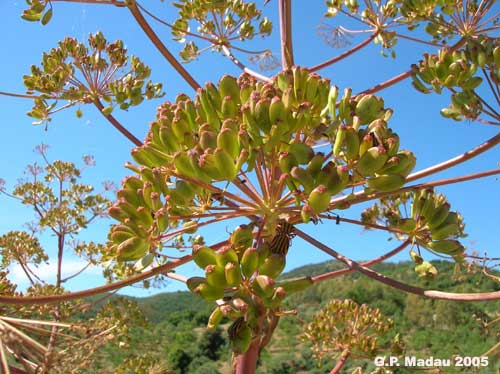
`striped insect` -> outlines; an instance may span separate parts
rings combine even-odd
[[[291,240],[295,235],[295,229],[293,225],[282,219],[277,225],[276,229],[276,233],[270,243],[270,252],[277,254],[286,255],[291,244]]]

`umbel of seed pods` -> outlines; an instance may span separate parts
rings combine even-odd
[[[224,75],[217,84],[207,83],[204,89],[199,89],[194,100],[182,94],[177,97],[175,103],[167,102],[160,106],[143,145],[132,150],[132,157],[139,166],[126,164],[136,175],[125,178],[116,203],[108,213],[120,222],[109,232],[111,255],[121,262],[151,260],[151,254],[162,246],[162,238],[174,231],[192,234],[197,231],[196,215],[208,211],[213,204],[225,204],[209,187],[218,182],[234,182],[240,172],[250,173],[257,167],[275,171],[271,190],[277,190],[279,185],[283,186],[282,195],[289,190],[295,198],[296,216],[306,222],[328,209],[331,198],[353,184],[363,184],[371,191],[392,191],[402,186],[417,161],[411,152],[399,149],[399,136],[387,126],[393,111],[385,108],[383,100],[373,95],[351,96],[351,89],[345,89],[343,95],[325,79],[298,66],[277,75],[271,83],[262,83],[245,74],[237,78]],[[208,300],[220,300],[228,288],[235,295],[226,306],[216,307],[213,322],[223,315],[232,316],[237,324],[231,331],[232,336],[248,336],[246,326],[252,327],[253,310],[247,294],[256,295],[266,308],[276,308],[288,290],[304,287],[300,282],[290,286],[278,285],[274,280],[283,270],[286,252],[293,228],[286,226],[281,209],[290,207],[280,204],[280,196],[263,196],[264,201],[255,201],[256,210],[252,214],[265,224],[262,234],[263,243],[255,249],[248,235],[245,246],[237,246],[233,237],[230,246],[215,254],[210,248],[195,247],[194,257],[205,272],[205,277],[190,279],[190,288]],[[312,149],[317,144],[326,144],[325,149]]]

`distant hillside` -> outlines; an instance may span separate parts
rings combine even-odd
[[[275,374],[296,373],[328,373],[336,362],[330,361],[322,368],[318,368],[311,356],[311,350],[297,338],[301,332],[302,320],[309,321],[312,315],[332,298],[349,299],[378,308],[386,315],[395,320],[395,330],[401,334],[407,346],[407,355],[428,356],[450,358],[454,355],[479,356],[497,343],[496,330],[488,331],[481,326],[479,319],[492,319],[498,316],[500,302],[464,303],[430,300],[407,294],[378,283],[360,274],[355,273],[318,284],[301,293],[289,297],[286,304],[289,309],[296,309],[299,315],[283,317],[270,345],[263,355],[259,372]],[[133,349],[128,351],[108,349],[105,354],[108,364],[117,364],[129,354],[147,353],[172,369],[174,373],[196,373],[205,374],[230,372],[227,364],[229,357],[224,332],[206,333],[204,327],[214,305],[188,292],[176,292],[135,299],[150,323],[149,329],[135,329]],[[434,281],[423,281],[416,277],[411,262],[380,264],[373,268],[390,277],[427,288],[460,292],[495,291],[500,290],[500,284],[480,274],[454,274],[454,264],[438,260],[434,265],[439,269],[439,275]],[[303,266],[282,276],[291,277],[318,274],[343,268],[340,263],[332,261],[314,265]],[[368,360],[350,361],[348,367],[363,366],[363,373],[370,373],[374,367]],[[494,374],[500,363],[495,357],[490,357],[490,366],[477,372],[483,374]],[[442,373],[460,373],[457,367]],[[473,373],[472,369],[466,368],[462,373]],[[409,373],[395,369],[394,373]]]

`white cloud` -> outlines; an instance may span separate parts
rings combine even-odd
[[[57,267],[57,263],[55,262],[45,264],[41,264],[36,268],[33,266],[30,267],[39,277],[49,283],[53,283],[56,279]],[[62,262],[62,278],[72,275],[81,270],[88,262],[78,259],[70,259]],[[20,287],[27,286],[29,282],[22,268],[19,264],[17,264],[9,268],[10,271],[8,277],[12,282],[19,285]],[[83,276],[93,274],[97,274],[102,271],[96,266],[90,266],[80,275]]]

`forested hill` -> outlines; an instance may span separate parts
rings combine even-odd
[[[380,310],[395,321],[394,334],[399,332],[406,346],[406,356],[450,358],[454,355],[469,356],[479,356],[497,343],[500,326],[492,326],[490,330],[485,329],[482,322],[496,318],[500,309],[500,302],[464,303],[431,300],[407,294],[376,282],[360,274],[355,273],[323,282],[287,299],[287,309],[297,310],[297,316],[291,315],[282,318],[270,345],[263,355],[258,372],[275,374],[294,373],[328,373],[335,364],[336,359],[326,360],[323,367],[319,368],[308,346],[300,340],[303,324],[311,320],[311,316],[331,299],[351,299],[360,304],[365,303]],[[144,354],[171,370],[164,372],[212,374],[229,372],[229,357],[224,330],[207,333],[204,328],[213,305],[188,292],[176,292],[135,299],[149,322],[148,327],[133,330],[133,343],[126,349],[110,348],[103,352],[103,362],[99,367],[100,373],[113,372],[111,368],[127,357]],[[459,292],[483,292],[500,290],[500,283],[479,273],[468,272],[463,268],[458,274],[452,263],[439,261],[433,263],[439,270],[439,276],[431,281],[420,280],[416,276],[411,263],[391,263],[374,266],[375,270],[390,277],[426,288]],[[317,274],[342,268],[341,264],[334,261],[297,268],[282,277],[295,277],[308,274]],[[370,360],[351,360],[342,373],[350,373],[355,366],[363,366],[362,373],[370,373],[374,367]],[[500,361],[491,354],[489,366],[476,372],[486,374],[496,374]],[[455,367],[443,370],[443,373],[474,373],[470,367],[462,371]],[[408,371],[398,370],[393,373],[408,373]]]

